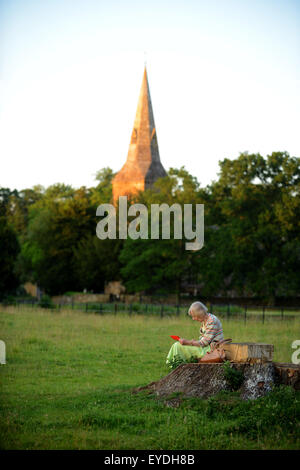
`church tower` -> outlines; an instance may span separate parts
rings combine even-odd
[[[144,72],[133,129],[126,162],[120,171],[117,173],[112,182],[113,188],[113,200],[115,204],[118,200],[119,196],[128,196],[132,195],[138,191],[148,189],[158,178],[166,176],[166,172],[161,163],[160,159],[153,113],[148,81],[146,68],[145,66]]]

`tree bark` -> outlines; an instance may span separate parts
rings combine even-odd
[[[167,396],[176,393],[180,393],[184,396],[191,397],[207,398],[216,394],[223,390],[232,390],[232,384],[226,378],[223,365],[222,363],[212,364],[202,363],[191,363],[187,364],[183,364],[158,381],[152,382],[146,386],[135,388],[132,393],[146,390],[159,396]],[[281,383],[292,386],[296,389],[300,389],[300,365],[290,364],[282,364],[270,362],[263,363],[233,363],[229,366],[243,373],[243,381],[239,389],[240,395],[242,399],[255,399],[266,394],[271,391],[272,387]]]

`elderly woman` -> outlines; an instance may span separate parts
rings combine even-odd
[[[200,336],[198,341],[181,338],[173,344],[168,354],[166,363],[170,365],[176,356],[186,362],[193,357],[202,358],[212,347],[214,342],[217,342],[224,339],[222,325],[219,319],[214,315],[208,312],[207,308],[202,302],[196,301],[190,307],[188,313],[194,321],[198,321],[202,323],[200,330]]]

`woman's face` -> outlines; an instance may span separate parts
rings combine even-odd
[[[196,321],[203,322],[205,318],[205,312],[199,312],[195,313],[192,311],[191,310],[190,315],[192,319],[192,320]]]

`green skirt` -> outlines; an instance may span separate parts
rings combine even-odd
[[[183,360],[188,362],[192,357],[196,357],[199,358],[203,357],[206,353],[207,352],[211,350],[210,345],[203,347],[190,346],[186,345],[181,345],[179,341],[178,341],[173,344],[168,353],[166,362],[168,366],[172,362],[176,356]]]

